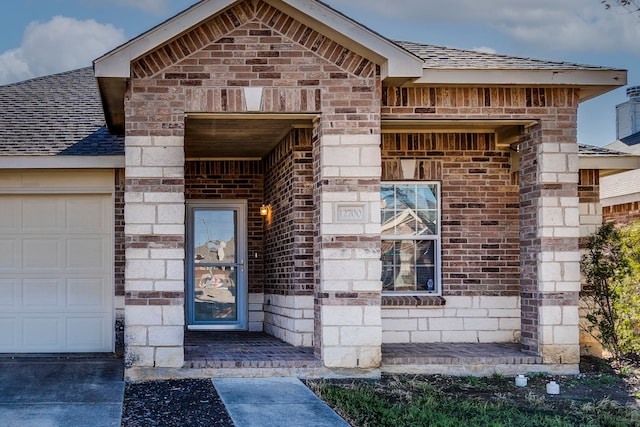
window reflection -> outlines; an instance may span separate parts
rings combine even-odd
[[[438,292],[438,282],[436,265],[439,236],[439,205],[438,198],[439,188],[436,183],[383,183],[381,188],[382,244],[382,277],[383,291],[394,292]]]

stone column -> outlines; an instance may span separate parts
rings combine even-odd
[[[127,367],[160,367],[173,368],[182,367],[184,363],[184,305],[185,285],[184,262],[185,205],[184,198],[184,154],[182,137],[127,136],[126,141],[125,232],[126,244],[125,285],[125,325],[126,361]]]
[[[545,364],[579,364],[579,330],[578,297],[580,289],[580,254],[578,246],[580,231],[578,190],[578,147],[575,141],[575,127],[549,120],[529,130],[528,138],[521,144],[520,181],[521,193],[520,197],[522,320],[522,343],[525,350],[542,356]],[[562,135],[568,129],[573,129],[573,135]]]
[[[318,281],[315,300],[316,320],[315,347],[326,367],[347,368],[376,368],[381,362],[382,329],[381,325],[380,196],[381,159],[380,148],[380,135],[373,135],[323,135],[314,147],[315,177],[316,186],[314,194],[317,209],[318,235],[316,245],[316,253]]]

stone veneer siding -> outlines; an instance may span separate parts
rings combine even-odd
[[[544,122],[529,129],[520,145],[521,229],[521,277],[522,343],[525,350],[542,356],[545,363],[577,364],[579,360],[579,333],[578,296],[580,289],[580,253],[578,247],[580,230],[578,188],[578,149],[575,139],[575,108],[572,114],[566,116],[567,123],[557,121]]]

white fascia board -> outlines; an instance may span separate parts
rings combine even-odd
[[[125,156],[44,156],[0,156],[0,169],[116,169],[125,167]]]
[[[631,203],[640,201],[640,193],[632,193],[634,194],[629,194],[621,196],[601,198],[600,202],[603,207],[606,207]]]
[[[627,72],[623,70],[555,70],[551,69],[539,70],[497,69],[431,69],[425,68],[422,77],[414,81],[413,84],[420,85],[454,85],[477,86],[493,86],[497,85],[504,86],[517,85],[524,86],[528,85],[539,86],[564,86],[601,88],[601,94],[627,84]]]
[[[588,156],[579,156],[579,168],[582,169],[605,170],[621,172],[637,169],[640,169],[640,156],[598,156],[590,155]]]
[[[217,13],[235,3],[238,0],[210,0],[198,3],[181,13],[106,54],[94,61],[94,71],[96,77],[130,77],[130,65],[131,61],[164,44]]]
[[[404,49],[382,36],[320,2],[309,0],[264,0],[269,4],[289,14],[310,27],[359,54],[381,65],[382,79],[389,78],[409,78],[414,79],[421,76],[424,63],[422,59]]]

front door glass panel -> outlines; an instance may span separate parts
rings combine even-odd
[[[242,217],[244,210],[241,206],[225,205],[191,206],[189,210],[190,229],[190,258],[187,266],[189,282],[188,291],[189,303],[189,328],[194,329],[246,329],[246,287],[244,257],[244,222]]]

